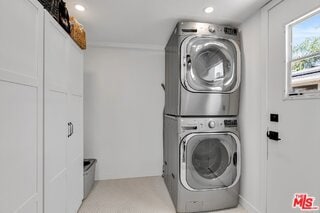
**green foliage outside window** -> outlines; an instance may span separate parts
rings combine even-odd
[[[311,38],[307,38],[301,43],[293,47],[292,52],[293,59],[294,58],[298,58],[303,57],[317,53],[320,53],[320,37],[315,37]],[[295,72],[314,67],[320,66],[320,56],[314,56],[309,58],[297,61],[292,63],[292,72]]]

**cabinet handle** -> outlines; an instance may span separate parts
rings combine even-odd
[[[68,139],[71,135],[71,131],[70,126],[71,128],[71,122],[68,122]]]
[[[72,136],[74,132],[73,124],[74,123],[70,122],[71,128],[71,132],[70,136]]]

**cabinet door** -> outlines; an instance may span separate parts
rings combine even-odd
[[[67,187],[68,205],[67,203],[68,212],[76,212],[80,206],[83,198],[83,96],[83,52],[75,43],[71,38],[68,44],[69,83],[68,85],[69,91],[69,119],[72,124],[72,134],[69,138],[67,148]]]
[[[66,147],[68,131],[67,124],[67,114],[68,98],[66,93],[53,91],[46,91],[45,100],[46,100],[45,105],[46,105],[45,110],[45,213],[54,213],[59,212],[63,213],[66,212],[66,174]]]
[[[67,92],[68,88],[68,72],[69,68],[68,61],[68,50],[69,36],[50,14],[47,12],[45,12],[45,44],[44,48],[45,56],[45,85],[46,89],[58,91]]]
[[[5,213],[10,212],[41,213],[43,206],[43,186],[43,118],[43,27],[43,9],[40,3],[35,0],[15,0],[13,1],[0,1],[0,8],[2,9],[0,15],[0,39],[1,43],[0,52],[0,136],[0,166],[1,170],[0,185],[0,211]]]
[[[70,122],[72,123],[71,134],[68,141],[67,146],[67,183],[68,209],[68,213],[76,212],[80,206],[83,198],[83,99],[81,96],[69,95],[69,110]]]
[[[67,48],[68,36],[53,18],[45,11],[45,62],[45,109],[44,117],[45,135],[44,139],[45,143],[45,181],[44,185],[45,213],[64,213],[67,209],[67,201],[66,190],[67,184],[66,180],[67,176],[67,167],[66,162],[68,127],[68,100],[67,79],[68,75],[67,54]]]
[[[79,96],[83,96],[83,52],[75,43],[71,38],[68,47],[68,53],[69,73],[69,90],[71,94]]]

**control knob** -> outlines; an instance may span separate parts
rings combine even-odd
[[[208,27],[208,31],[211,33],[214,33],[215,31],[215,30],[214,26],[209,25],[211,26]]]
[[[214,128],[215,126],[215,122],[214,121],[210,121],[208,124],[209,128]]]

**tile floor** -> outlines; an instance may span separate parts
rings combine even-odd
[[[175,209],[165,185],[162,177],[145,177],[143,178],[137,178],[113,180],[97,181],[87,199],[83,203],[78,213],[175,213]],[[240,206],[237,208],[219,211],[214,212],[216,213],[246,213],[247,211]]]

